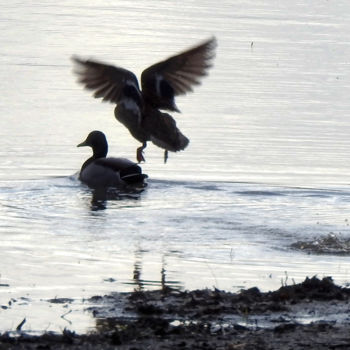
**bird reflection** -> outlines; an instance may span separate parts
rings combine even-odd
[[[128,199],[138,200],[141,194],[144,190],[143,188],[139,189],[134,189],[127,192],[125,191],[122,192],[117,190],[116,188],[109,188],[107,189],[101,188],[92,190],[91,194],[92,194],[90,207],[91,211],[95,211],[104,210],[107,208],[108,201],[118,201]]]
[[[161,278],[161,287],[163,291],[166,287],[166,270],[165,268],[166,264],[165,259],[165,255],[162,256],[162,261]]]
[[[171,281],[167,280],[167,268],[166,257],[171,255],[174,253],[167,253],[162,255],[162,263],[160,273],[160,280],[146,280],[142,278],[143,262],[145,253],[151,253],[148,251],[137,247],[134,252],[134,267],[132,273],[132,282],[127,282],[124,284],[130,284],[135,286],[134,291],[136,296],[147,299],[147,292],[150,286],[156,286],[160,285],[160,290],[162,295],[167,293],[171,290],[180,290],[184,288],[179,281]],[[118,329],[125,329],[125,318],[118,315],[115,308],[108,306],[108,311],[103,313],[103,316],[97,316],[98,314],[94,314],[95,318],[97,332],[109,332],[112,330],[116,338],[115,340],[119,342],[119,334]],[[124,299],[119,293],[112,293],[106,304],[113,302],[113,299],[119,305],[128,305],[132,292],[126,296],[124,295]],[[132,310],[127,308],[126,308],[126,310]]]
[[[141,249],[137,249],[135,252],[135,258],[133,274],[133,281],[134,281],[137,288],[135,288],[135,289],[140,291],[144,289],[144,284],[142,278],[141,279],[142,273],[142,251]]]
[[[107,194],[105,190],[99,189],[95,189],[97,190],[93,190],[92,194],[91,205],[91,210],[94,211],[105,210],[106,208],[107,198]]]
[[[181,289],[180,281],[167,281],[166,276],[167,278],[167,271],[166,254],[162,254],[162,264],[160,272],[160,281],[152,280],[147,280],[142,278],[142,270],[143,264],[142,257],[143,259],[143,254],[147,252],[147,251],[137,248],[134,255],[135,257],[133,273],[133,277],[134,285],[136,286],[135,291],[142,291],[148,286],[155,285],[159,285],[163,291],[169,288]]]

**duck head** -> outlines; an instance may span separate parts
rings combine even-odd
[[[107,157],[106,156],[108,152],[108,144],[104,133],[100,131],[93,131],[91,132],[90,132],[85,141],[84,141],[76,146],[81,147],[88,146],[92,148],[93,152],[93,157],[94,159]]]

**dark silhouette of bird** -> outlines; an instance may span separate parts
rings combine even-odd
[[[177,127],[174,118],[169,114],[160,110],[180,112],[175,103],[175,96],[182,95],[192,91],[194,86],[200,84],[201,78],[208,74],[209,69],[215,56],[216,40],[214,36],[208,40],[196,46],[149,67],[142,72],[141,79],[141,89],[134,73],[123,68],[107,64],[90,59],[86,60],[75,56],[72,58],[75,64],[75,72],[78,76],[78,82],[84,85],[86,89],[94,91],[94,97],[117,104],[114,113],[117,120],[126,126],[133,137],[143,144],[137,150],[136,157],[138,162],[144,161],[143,152],[149,141],[165,150],[164,159],[166,163],[168,156],[168,151],[176,152],[185,149],[190,141]]]
[[[114,187],[119,188],[138,185],[145,186],[144,180],[147,178],[147,175],[142,173],[141,167],[137,164],[125,158],[121,158],[107,157],[108,149],[108,144],[104,133],[100,131],[91,131],[85,141],[77,145],[77,147],[90,146],[93,151],[93,156],[86,160],[82,166],[79,175],[80,180],[91,188],[96,189]]]

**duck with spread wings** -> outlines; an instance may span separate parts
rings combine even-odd
[[[176,152],[185,149],[189,142],[188,138],[182,134],[172,116],[159,110],[180,112],[175,103],[175,96],[182,95],[192,91],[194,85],[199,85],[202,77],[207,74],[215,55],[216,39],[214,37],[197,46],[150,66],[141,73],[141,89],[134,73],[123,68],[107,64],[90,59],[86,60],[74,56],[75,72],[78,76],[78,80],[86,89],[94,91],[94,97],[117,104],[114,113],[117,120],[126,126],[133,137],[143,144],[137,150],[136,157],[138,162],[144,161],[143,152],[147,145],[147,141],[150,141],[159,147],[165,149],[164,162],[168,157],[168,151]]]

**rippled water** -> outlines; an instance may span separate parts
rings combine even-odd
[[[337,283],[349,283],[350,260],[347,256],[306,254],[289,247],[298,240],[312,240],[332,233],[348,239],[350,235],[349,141],[350,127],[349,109],[350,5],[345,1],[241,1],[216,3],[209,1],[187,1],[178,7],[176,3],[153,1],[86,2],[82,1],[42,2],[36,5],[14,1],[3,6],[0,15],[0,77],[2,82],[0,105],[0,256],[0,331],[14,329],[26,317],[23,329],[32,331],[70,329],[81,331],[94,324],[90,315],[83,312],[83,298],[112,291],[158,288],[163,284],[188,289],[208,287],[235,290],[256,285],[263,290],[280,287],[282,279],[286,283],[301,282],[307,275],[333,276]],[[113,106],[94,100],[76,84],[69,58],[74,54],[94,57],[131,69],[138,74],[146,67],[215,34],[219,44],[214,68],[195,93],[179,99],[178,104],[183,113],[175,116],[181,129],[192,141],[185,152],[171,155],[167,165],[162,164],[162,151],[150,145],[145,152],[147,162],[143,167],[150,178],[148,188],[139,196],[121,196],[116,200],[94,201],[92,192],[80,184],[75,175],[89,152],[75,147],[93,129],[104,130],[110,143],[110,154],[134,158],[137,143],[113,117]],[[75,298],[75,303],[48,303],[50,298]]]

